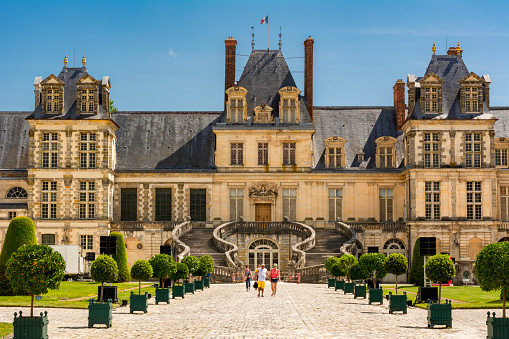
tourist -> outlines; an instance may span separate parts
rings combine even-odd
[[[258,283],[258,297],[260,297],[260,291],[261,293],[261,297],[264,297],[265,280],[266,278],[267,271],[264,264],[262,264],[260,268],[261,269],[258,269],[257,279]]]
[[[277,285],[278,281],[280,278],[280,273],[277,267],[277,265],[278,264],[274,263],[273,267],[270,271],[270,278],[271,282],[272,296],[276,296],[277,289]]]
[[[255,271],[254,276],[254,280],[257,281],[258,281],[258,271],[260,270],[261,266],[259,263]]]
[[[249,265],[246,265],[246,268],[244,272],[244,276],[246,283],[246,291],[249,291],[251,286],[251,270],[249,269]]]

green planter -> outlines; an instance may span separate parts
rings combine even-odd
[[[13,324],[14,328],[14,338],[39,339],[44,339],[48,338],[47,330],[48,322],[47,311],[40,313],[40,317],[34,317],[34,318],[22,316],[22,311],[20,311],[18,317],[16,311],[14,314],[14,320]]]
[[[170,303],[170,289],[169,287],[163,288],[158,288],[156,287],[155,299],[155,303],[157,306],[159,302],[164,302],[168,304]]]
[[[194,294],[195,290],[195,286],[194,282],[190,282],[192,283],[184,283],[185,289],[185,294],[190,293]]]
[[[492,313],[493,317],[490,317],[490,312],[487,312],[488,317],[486,322],[487,328],[487,339],[496,339],[509,338],[509,318],[495,318],[495,312]]]
[[[328,288],[332,288],[331,287],[335,288],[336,280],[335,278],[329,278],[328,281]]]
[[[206,288],[210,288],[210,278],[205,278],[206,277],[202,278],[202,279],[204,283],[204,287]]]
[[[345,281],[343,280],[336,280],[335,283],[335,291],[339,290],[337,289],[343,290],[344,288]]]
[[[172,288],[172,298],[179,297],[184,298],[185,296],[185,287],[184,285],[176,286],[178,285],[173,285]]]
[[[145,294],[136,294],[135,295],[133,291],[131,291],[130,300],[130,313],[132,313],[136,311],[141,311],[145,313],[147,313],[148,303],[148,292],[145,292]]]
[[[354,289],[355,283],[353,282],[349,283],[345,282],[344,285],[344,294],[345,294],[349,293],[354,294]]]
[[[366,298],[366,286],[365,284],[363,285],[355,285],[354,290],[354,298]]]
[[[392,292],[389,292],[389,313],[391,314],[396,311],[401,311],[405,314],[407,314],[407,296],[405,291],[404,294],[400,295],[392,294]]]
[[[98,324],[104,324],[108,328],[112,326],[112,310],[113,308],[111,299],[109,299],[103,303],[97,302],[96,303],[94,299],[90,299],[88,307],[89,312],[88,323],[89,328],[93,327],[93,325]]]
[[[194,282],[195,288],[195,290],[202,290],[203,292],[204,288],[204,284],[203,280],[201,281],[196,281]]]
[[[444,325],[450,328],[452,327],[452,309],[451,300],[446,300],[445,304],[432,303],[429,299],[427,309],[428,314],[427,318],[428,322],[428,327],[432,328],[436,325]]]
[[[371,304],[374,302],[380,303],[381,306],[383,303],[383,290],[382,288],[374,289],[370,288],[369,291],[369,296],[368,301],[369,299],[369,304]]]

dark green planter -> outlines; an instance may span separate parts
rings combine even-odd
[[[204,284],[203,281],[196,281],[194,282],[195,290],[202,290],[202,292],[204,288]]]
[[[156,287],[155,299],[155,303],[157,306],[159,302],[164,302],[168,304],[170,303],[170,289],[169,287],[163,288],[158,288]]]
[[[432,328],[436,325],[444,325],[450,328],[452,327],[452,306],[450,300],[446,300],[444,304],[433,303],[429,300],[428,303],[427,310],[428,314],[427,318],[428,322],[428,327]]]
[[[202,279],[204,283],[204,287],[206,288],[210,288],[210,278],[202,278]]]
[[[184,298],[185,296],[185,287],[184,285],[176,286],[178,285],[173,285],[172,288],[172,298],[179,297]]]
[[[94,299],[90,299],[88,307],[89,312],[88,323],[89,328],[96,324],[104,324],[108,328],[112,326],[112,310],[113,308],[111,299],[109,299],[103,303],[97,302],[96,303]]]
[[[389,313],[391,314],[396,311],[401,311],[405,314],[407,314],[407,297],[406,292],[402,292],[405,294],[400,295],[392,294],[392,292],[389,292]]]
[[[366,298],[366,286],[365,284],[363,285],[355,285],[354,290],[354,298]]]
[[[371,304],[374,302],[380,303],[381,306],[383,303],[383,290],[382,288],[374,289],[370,288],[369,291],[369,296],[368,301],[369,299],[369,304]]]
[[[16,311],[14,314],[14,319],[13,323],[14,329],[14,338],[39,339],[44,339],[48,338],[47,330],[48,322],[47,311],[40,313],[40,317],[34,317],[34,318],[22,316],[22,311],[20,311],[18,317]]]
[[[185,289],[185,294],[190,293],[194,294],[195,290],[195,286],[194,282],[190,282],[192,283],[184,283]]]
[[[349,283],[345,282],[344,285],[344,294],[345,294],[349,293],[354,294],[354,289],[355,283],[353,282]]]
[[[335,288],[336,280],[335,278],[329,278],[328,281],[328,288],[332,288],[331,287]]]
[[[344,288],[345,281],[343,280],[336,280],[335,285],[335,291],[339,290],[337,289],[343,290]]]
[[[495,318],[495,312],[492,313],[493,317],[490,317],[490,312],[487,312],[488,317],[486,322],[487,328],[487,339],[496,339],[509,338],[509,318]]]
[[[141,311],[145,313],[147,313],[148,303],[148,292],[145,292],[145,294],[136,294],[135,295],[133,291],[131,291],[130,300],[130,313],[132,313],[136,311]]]

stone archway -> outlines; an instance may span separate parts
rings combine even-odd
[[[385,242],[383,249],[383,253],[387,256],[393,253],[398,253],[403,255],[407,258],[407,250],[405,245],[402,240],[396,238],[392,238]],[[384,283],[392,283],[396,282],[396,276],[392,274],[387,274],[387,276],[383,279]],[[406,275],[398,276],[398,282],[405,282]]]
[[[470,260],[475,260],[478,253],[479,253],[483,246],[483,244],[482,240],[476,237],[475,237],[471,239],[470,240],[468,244],[468,255],[470,258]]]
[[[498,242],[508,242],[509,241],[509,237],[505,237],[501,238]]]
[[[275,262],[279,267],[280,265],[279,261],[280,259],[279,245],[271,239],[265,238],[258,238],[251,242],[248,247],[248,262],[250,269],[255,270],[259,264],[265,264],[266,268],[270,268]]]

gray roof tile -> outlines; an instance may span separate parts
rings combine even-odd
[[[0,112],[0,169],[26,169],[28,165],[29,125],[25,119],[31,112]]]

